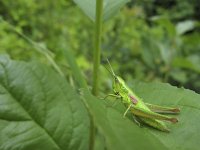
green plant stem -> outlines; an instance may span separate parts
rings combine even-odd
[[[89,90],[86,82],[80,70],[80,69],[77,64],[75,60],[74,54],[70,51],[70,50],[66,49],[61,50],[63,51],[63,54],[66,59],[66,60],[70,66],[74,77],[76,82],[78,83],[78,87],[81,88],[83,88],[89,92]]]
[[[93,95],[97,96],[98,94],[99,75],[100,58],[101,52],[100,53],[101,49],[101,38],[102,22],[103,6],[103,0],[96,0],[96,9],[95,26],[95,38],[94,45],[93,62],[93,87],[92,91]]]
[[[94,123],[94,121],[92,115],[90,115],[90,137],[89,150],[94,150],[95,141],[96,129]]]

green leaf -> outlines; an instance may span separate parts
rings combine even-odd
[[[104,136],[106,148],[109,150],[123,150],[121,149],[127,150],[140,149],[144,150],[149,149],[160,149],[165,150],[166,148],[159,139],[150,133],[151,132],[149,129],[143,128],[138,127],[133,121],[134,120],[130,120],[127,118],[123,118],[123,113],[118,112],[118,111],[111,107],[106,107],[104,103],[100,100],[91,95],[86,91],[87,92],[83,92],[85,97],[84,100],[88,107],[90,113],[93,118],[95,124],[100,133]],[[165,134],[166,136],[166,133],[162,133]]]
[[[176,80],[174,81],[177,81],[181,83],[186,83],[188,80],[187,73],[184,71],[178,68],[179,69],[172,69],[174,70],[170,72],[169,75],[174,79]]]
[[[194,29],[195,27],[195,21],[190,20],[186,20],[186,21],[181,22],[176,25],[176,30],[178,35],[181,35],[185,33]]]
[[[79,97],[72,89],[63,77],[57,74],[49,68],[41,64],[12,61],[7,57],[0,57],[0,149],[3,150],[78,150],[84,150],[88,149],[89,137],[89,120],[87,112]]]
[[[153,149],[158,150],[162,149],[175,150],[179,149],[181,150],[185,150],[189,149],[198,150],[199,148],[198,142],[200,138],[200,134],[196,131],[200,131],[200,95],[199,95],[192,91],[181,88],[180,89],[169,85],[170,84],[154,83],[148,84],[137,82],[135,82],[132,86],[135,92],[147,102],[154,104],[170,106],[176,106],[181,108],[181,113],[177,116],[180,121],[176,124],[166,123],[172,131],[169,133],[165,133],[154,129],[150,127],[145,126],[141,128],[136,125],[130,117],[130,119],[122,117],[125,110],[125,107],[122,112],[111,107],[106,107],[104,103],[100,100],[88,94],[84,94],[85,99],[85,103],[87,103],[90,113],[94,120],[96,126],[100,133],[104,136],[106,148],[109,150],[118,150],[125,149],[123,150],[142,149]]]
[[[161,132],[152,130],[150,130],[149,134],[150,134],[158,140],[166,147],[171,150],[186,150],[190,149],[197,150],[199,149],[199,144],[198,144],[200,137],[200,135],[198,131],[200,130],[200,95],[190,90],[188,90],[181,88],[177,88],[172,86],[168,84],[158,83],[154,83],[148,84],[136,82],[132,84],[132,89],[134,89],[137,94],[144,99],[144,101],[149,103],[156,104],[164,106],[164,105],[169,106],[176,106],[180,107],[181,111],[180,115],[177,116],[179,120],[180,121],[176,124],[168,124],[171,130],[170,134],[165,134]],[[150,146],[149,149],[151,149]]]
[[[178,57],[174,59],[172,65],[174,66],[172,67],[183,68],[188,69],[194,71],[195,71],[195,72],[200,74],[200,69],[199,64],[200,60],[198,56],[193,55],[191,56],[186,58],[180,57]]]
[[[104,20],[108,20],[111,17],[116,14],[123,5],[129,1],[130,0],[103,0],[103,18]],[[96,4],[96,0],[74,0],[74,1],[83,11],[91,20],[95,21]]]
[[[142,59],[148,67],[152,68],[153,69],[157,68],[156,67],[156,63],[160,63],[161,59],[160,58],[160,54],[158,46],[151,38],[148,37],[151,36],[146,34],[142,36],[142,41],[144,44],[142,45],[143,49],[141,52],[142,58]]]
[[[3,150],[55,150],[88,149],[89,137],[89,119],[86,111],[79,97],[71,88],[65,80],[45,66],[37,63],[29,63],[12,61],[3,56],[0,60],[0,149]],[[122,118],[125,107],[122,107],[122,111],[106,105],[103,100],[100,100],[91,95],[87,90],[84,91],[82,98],[87,107],[90,114],[99,132],[98,142],[96,146],[99,149],[104,149],[99,144],[103,143],[108,150],[130,150],[134,149],[177,150],[177,149],[184,150],[190,149],[199,150],[198,141],[200,137],[198,132],[200,129],[200,96],[194,92],[186,89],[173,87],[168,84],[156,83],[147,84],[138,82],[133,82],[131,88],[146,102],[160,105],[173,106],[177,106],[181,108],[181,113],[178,117],[180,121],[176,124],[167,124],[172,131],[168,134],[145,126],[141,128],[136,125],[131,118]]]

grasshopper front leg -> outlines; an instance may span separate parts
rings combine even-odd
[[[124,118],[131,107],[133,105],[130,104],[128,108],[126,110],[123,115]]]
[[[149,104],[150,103],[145,103],[146,106],[152,111],[157,113],[166,114],[176,114],[180,113],[180,109],[179,108],[165,107],[157,105]]]
[[[117,99],[122,97],[119,95],[111,94],[106,95],[103,99],[104,100],[109,97],[113,97]],[[112,107],[118,102],[116,101],[114,102],[113,103],[111,106]]]
[[[132,106],[130,109],[133,114],[141,117],[153,119],[166,120],[171,122],[174,123],[178,122],[178,120],[176,118],[170,117],[164,115],[158,114],[154,112],[153,112],[150,110],[145,109],[138,107],[134,105],[130,105]]]
[[[121,98],[121,96],[113,94],[109,94],[107,95],[102,99],[105,99],[109,97]]]

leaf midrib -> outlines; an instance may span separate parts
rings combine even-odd
[[[32,121],[44,131],[52,141],[59,150],[63,150],[62,149],[60,146],[47,130],[41,125],[40,124],[40,123],[35,120],[31,115],[25,108],[17,99],[18,98],[15,98],[13,93],[9,90],[10,89],[1,83],[2,85],[10,96],[16,101],[14,102],[17,102],[21,108],[25,111]],[[5,76],[6,74],[5,78],[7,86],[9,85],[9,81],[7,77],[8,77],[8,72],[7,74],[6,66],[2,63],[0,63],[3,67],[5,71]]]

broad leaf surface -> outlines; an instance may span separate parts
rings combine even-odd
[[[164,106],[164,105],[169,106],[177,106],[181,109],[181,113],[177,116],[179,120],[180,121],[176,124],[168,124],[168,125],[171,130],[172,131],[168,134],[153,130],[149,130],[152,137],[155,137],[166,147],[171,150],[186,150],[190,149],[197,150],[199,149],[199,144],[198,144],[200,137],[200,135],[198,131],[200,131],[200,95],[190,90],[179,88],[174,87],[168,84],[158,83],[154,83],[148,84],[136,82],[132,84],[132,88],[138,95],[144,99],[144,101],[149,103],[156,104]]]
[[[40,64],[11,61],[9,58],[1,57],[0,60],[0,150],[84,150],[88,149],[89,137],[89,120],[88,115],[80,99],[64,79],[52,71],[47,67]]]
[[[89,137],[89,120],[86,112],[78,96],[73,91],[66,81],[52,71],[41,64],[27,63],[11,61],[5,58],[1,58],[0,61],[0,150],[35,150],[39,149],[48,150],[86,149],[88,149]],[[192,91],[181,88],[174,87],[167,84],[155,83],[147,84],[136,82],[131,84],[132,89],[146,102],[160,105],[173,106],[177,106],[181,108],[181,114],[177,116],[180,122],[176,124],[167,124],[172,131],[169,133],[164,133],[148,127],[139,128],[131,119],[123,118],[123,112],[117,110],[111,107],[107,107],[104,102],[90,95],[87,91],[83,92],[83,99],[101,136],[100,141],[104,139],[105,147],[109,150],[123,150],[142,149],[146,150],[150,149],[159,150],[171,149],[169,150],[186,150],[190,149],[199,150],[198,142],[200,135],[198,132],[200,129],[200,96]]]
[[[103,19],[106,20],[110,18],[111,17],[116,14],[123,5],[129,1],[127,0],[103,0]],[[83,11],[88,17],[94,21],[95,20],[96,8],[96,0],[74,0],[74,1]]]
[[[162,149],[179,150],[186,150],[190,149],[197,150],[199,149],[198,142],[200,138],[199,129],[200,131],[200,96],[194,92],[186,89],[173,87],[168,84],[154,83],[148,84],[136,82],[132,84],[132,88],[139,96],[143,98],[145,102],[161,105],[172,106],[177,106],[181,108],[181,113],[177,116],[180,121],[176,124],[166,123],[172,131],[169,133],[165,133],[157,130],[150,127],[145,126],[141,128],[134,123],[132,119],[123,119],[123,113],[125,109],[121,112],[110,107],[106,107],[101,101],[89,95],[85,95],[86,98],[85,103],[87,103],[91,114],[92,114],[95,123],[100,132],[105,138],[105,143],[106,147],[110,150],[114,149],[119,150],[123,149],[126,150],[138,149],[147,150],[151,149],[158,150]]]
[[[166,146],[162,144],[162,142],[155,137],[155,136],[150,133],[151,131],[147,129],[142,129],[136,125],[133,121],[128,119],[129,118],[123,118],[123,114],[110,107],[106,107],[106,106],[102,101],[104,100],[101,100],[97,99],[86,92],[85,93],[84,95],[85,99],[85,103],[87,103],[90,113],[99,132],[104,136],[105,140],[105,147],[109,150],[130,150],[137,149],[148,150],[149,148],[154,150],[159,149],[165,150]]]

